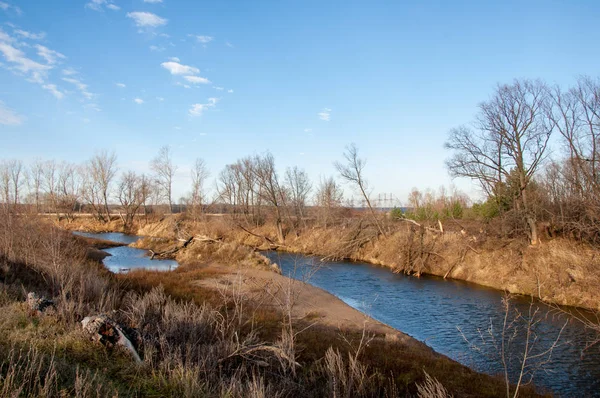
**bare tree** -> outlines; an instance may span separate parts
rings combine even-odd
[[[144,176],[137,176],[135,172],[131,171],[123,173],[118,183],[117,195],[122,209],[125,213],[124,217],[121,213],[121,215],[125,229],[130,229],[133,224],[134,218],[141,206],[145,203],[149,192],[146,179]]]
[[[267,153],[261,157],[257,156],[254,161],[253,172],[259,187],[259,193],[266,203],[272,205],[275,211],[277,234],[278,242],[283,244],[285,237],[283,230],[283,220],[286,203],[286,195],[285,188],[280,183],[278,175],[275,168],[275,162],[271,153]]]
[[[309,194],[312,188],[312,185],[305,171],[300,169],[296,166],[286,169],[285,181],[287,186],[287,190],[290,194],[291,204],[293,205],[296,219],[301,222],[306,226],[305,215],[305,209]]]
[[[172,189],[173,179],[177,170],[177,166],[173,164],[171,151],[170,147],[165,145],[166,146],[161,147],[156,157],[152,159],[150,166],[152,170],[155,174],[157,186],[158,186],[161,194],[167,201],[169,205],[169,212],[171,213],[173,208],[172,205]]]
[[[67,162],[63,162],[57,167],[56,190],[55,196],[56,198],[56,212],[60,218],[60,213],[64,213],[68,220],[72,220],[74,212],[77,208],[82,190],[81,189],[81,174],[79,168],[75,165]]]
[[[517,209],[522,213],[527,226],[530,239],[533,244],[538,241],[535,215],[528,197],[528,188],[535,174],[547,155],[547,147],[554,126],[547,117],[547,110],[549,106],[548,89],[541,81],[515,80],[511,85],[499,85],[491,99],[480,104],[475,130],[464,127],[452,130],[445,147],[454,151],[454,155],[446,163],[451,175],[455,177],[467,177],[477,181],[488,194],[497,195],[502,185],[512,179],[517,188],[514,197]]]
[[[41,209],[40,205],[42,189],[43,175],[44,165],[42,161],[38,159],[34,161],[31,165],[29,169],[29,190],[32,195],[34,200],[36,213],[40,213]]]
[[[89,167],[91,182],[95,187],[95,191],[100,195],[106,216],[106,222],[110,221],[110,212],[108,204],[108,199],[110,195],[111,184],[118,171],[117,164],[117,158],[115,153],[102,150],[95,155],[89,162]]]
[[[192,187],[190,198],[190,204],[192,213],[195,220],[197,220],[198,216],[203,213],[202,207],[205,201],[205,197],[204,188],[206,179],[208,178],[210,174],[206,165],[203,159],[197,158],[191,171]]]
[[[354,143],[346,147],[346,150],[343,155],[346,163],[335,162],[334,164],[340,175],[345,181],[353,185],[359,191],[368,207],[371,216],[380,234],[385,236],[386,235],[372,206],[369,196],[368,182],[364,177],[363,170],[366,164],[366,161],[358,157],[358,149]]]
[[[329,177],[321,180],[317,188],[316,195],[316,204],[319,210],[319,217],[324,225],[326,227],[335,220],[337,210],[342,207],[343,197],[343,191],[339,185],[335,181],[333,177]]]

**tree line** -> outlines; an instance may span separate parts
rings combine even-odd
[[[498,217],[504,220],[506,229],[526,234],[533,244],[539,242],[540,222],[546,223],[548,233],[561,233],[597,243],[600,232],[600,81],[587,77],[580,77],[574,86],[567,89],[547,84],[540,80],[516,80],[509,84],[498,85],[489,100],[481,103],[475,119],[471,124],[452,129],[445,147],[453,152],[446,164],[452,176],[469,178],[477,182],[488,198],[479,208],[489,218]]]
[[[497,86],[488,100],[479,104],[478,111],[471,123],[451,130],[444,146],[451,152],[446,164],[451,176],[473,179],[483,192],[486,199],[465,213],[469,199],[461,192],[441,190],[438,195],[413,189],[408,198],[409,212],[395,211],[392,215],[417,219],[463,218],[470,215],[484,220],[498,222],[504,235],[525,235],[534,243],[538,242],[542,224],[548,233],[562,234],[596,243],[600,235],[600,81],[581,76],[574,86],[567,89],[549,85],[540,80],[518,80]],[[214,212],[227,212],[245,226],[260,225],[271,216],[276,226],[278,240],[283,241],[287,230],[306,226],[307,218],[316,218],[323,226],[329,226],[344,213],[344,195],[340,181],[348,184],[358,196],[379,236],[387,234],[382,215],[373,205],[370,186],[364,175],[366,160],[360,157],[356,145],[347,146],[340,162],[334,162],[339,178],[326,177],[314,184],[302,168],[291,167],[279,174],[272,153],[244,157],[225,166],[215,178],[214,195],[207,195],[208,168],[202,159],[196,159],[191,170],[189,192],[177,202],[197,220],[210,205]],[[0,160],[0,201],[4,208],[17,208],[26,204],[37,212],[55,213],[70,219],[77,210],[91,213],[100,221],[110,221],[111,208],[119,213],[126,226],[130,226],[137,214],[147,214],[162,204],[168,213],[174,211],[173,182],[178,169],[169,146],[163,146],[150,162],[151,173],[141,174],[130,171],[119,172],[115,154],[102,150],[82,165],[51,160],[34,162],[27,166],[18,160]]]

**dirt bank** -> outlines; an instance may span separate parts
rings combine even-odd
[[[168,216],[163,221],[148,224],[139,229],[138,234],[174,240],[180,235],[201,235],[219,239],[229,244],[236,244],[259,249],[274,249],[317,256],[343,258],[370,263],[390,268],[394,272],[400,272],[415,275],[427,274],[471,282],[516,294],[529,295],[550,303],[600,310],[600,290],[596,289],[600,282],[600,251],[596,248],[562,238],[547,240],[536,246],[529,246],[525,240],[498,238],[480,231],[447,231],[443,233],[416,228],[406,223],[398,223],[392,226],[387,236],[369,236],[367,230],[352,222],[331,228],[313,227],[290,233],[283,244],[275,245],[276,239],[275,229],[268,225],[248,230],[244,230],[222,218],[196,223]]]

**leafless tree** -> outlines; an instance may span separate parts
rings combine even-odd
[[[56,211],[59,218],[61,213],[64,213],[67,219],[72,220],[74,212],[78,206],[81,193],[81,173],[79,167],[73,164],[67,162],[63,162],[57,166],[57,179],[55,198],[56,196]]]
[[[134,171],[129,171],[124,173],[123,173],[117,185],[118,185],[117,194],[121,209],[124,211],[125,215],[121,215],[126,230],[132,227],[135,216],[146,201],[149,190],[147,184],[147,179],[143,176],[138,176]]]
[[[203,159],[197,158],[191,171],[192,187],[190,198],[190,204],[193,217],[197,220],[198,216],[203,212],[202,208],[205,201],[205,195],[204,188],[206,180],[210,174],[206,165]]]
[[[57,172],[58,166],[55,160],[49,160],[44,162],[42,186],[44,191],[45,201],[54,212],[58,213],[57,208],[58,173]]]
[[[364,178],[363,170],[366,165],[366,161],[358,156],[358,149],[355,144],[351,144],[345,148],[346,150],[343,155],[346,163],[335,162],[334,164],[340,175],[345,181],[351,184],[360,192],[366,203],[373,221],[381,235],[386,235],[376,214],[371,204],[369,193],[368,181]]]
[[[169,212],[172,212],[172,187],[175,174],[178,168],[173,162],[172,155],[170,147],[165,145],[166,146],[161,147],[156,157],[152,159],[150,166],[156,177],[156,182],[160,192],[169,205]]]
[[[312,185],[308,176],[305,171],[300,169],[296,166],[293,167],[286,170],[285,180],[288,193],[289,191],[291,204],[294,208],[296,220],[301,221],[306,227],[305,215],[306,217],[305,210],[309,194],[312,188]]]
[[[254,160],[253,172],[258,184],[260,197],[267,203],[274,207],[276,221],[277,235],[279,243],[283,243],[285,238],[283,230],[283,219],[285,215],[286,197],[285,187],[280,183],[278,175],[275,168],[275,160],[271,153],[267,153],[262,156],[257,156]]]
[[[325,227],[333,223],[336,218],[336,212],[342,207],[343,197],[343,191],[339,185],[336,182],[332,176],[321,180],[317,188],[315,200],[318,208],[319,218]]]
[[[38,159],[33,162],[29,168],[29,177],[28,181],[29,185],[29,191],[32,196],[35,204],[35,210],[38,214],[41,210],[41,206],[40,208],[42,189],[44,163]]]
[[[454,151],[454,155],[446,163],[452,177],[467,177],[477,181],[488,194],[495,195],[502,185],[512,179],[517,187],[514,198],[517,209],[523,213],[532,244],[538,241],[535,215],[528,197],[528,188],[535,174],[546,157],[548,144],[554,126],[547,117],[549,102],[548,88],[541,81],[515,80],[511,85],[499,85],[491,99],[480,104],[475,129],[463,127],[452,130],[445,147]]]
[[[108,204],[112,182],[116,175],[118,170],[117,163],[117,158],[115,153],[102,150],[95,155],[89,162],[89,175],[91,178],[91,182],[95,187],[94,189],[101,197],[107,222],[110,221],[110,212]]]

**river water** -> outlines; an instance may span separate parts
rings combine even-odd
[[[322,262],[315,257],[275,252],[263,252],[269,259],[280,266],[284,275],[305,281],[333,294],[351,306],[386,324],[419,340],[441,353],[478,371],[490,374],[502,374],[501,347],[504,315],[503,294],[499,291],[464,282],[432,277],[417,278],[393,273],[388,269],[363,263],[347,262]],[[515,319],[515,311],[519,311],[524,317],[515,322],[505,335],[505,357],[509,363],[508,369],[513,382],[518,375],[526,338],[523,319],[527,319],[532,311],[537,311],[530,339],[531,357],[543,353],[557,341],[551,356],[546,355],[528,362],[531,366],[525,369],[534,372],[533,383],[541,390],[563,397],[600,397],[600,345],[585,349],[597,336],[586,329],[574,318],[591,315],[571,309],[557,309],[523,297],[513,297],[510,301],[509,321]],[[134,269],[171,270],[178,266],[175,260],[151,260],[146,250],[123,246],[103,250],[112,255],[104,259],[105,266],[113,272],[127,272]],[[139,237],[115,233],[96,234],[90,233],[76,233],[80,235],[128,244],[138,241]]]
[[[169,271],[177,268],[178,264],[175,260],[167,259],[150,259],[149,252],[146,250],[125,246],[116,247],[103,249],[103,251],[111,255],[103,258],[103,263],[111,272],[118,273],[128,272],[137,269],[144,269],[160,271]],[[110,233],[98,233],[74,232],[74,234],[86,237],[111,241],[128,245],[135,242],[141,238],[138,236],[112,232]]]
[[[481,372],[500,375],[503,371],[500,356],[504,315],[503,292],[464,282],[432,277],[413,277],[392,273],[389,269],[362,263],[346,262],[321,262],[318,258],[277,252],[263,253],[281,267],[283,274],[309,283],[333,294],[351,306],[390,326],[403,332],[425,343],[436,351]],[[538,323],[531,328],[533,332],[530,339],[531,356],[538,355],[549,349],[560,335],[552,354],[530,360],[528,370],[535,371],[533,382],[541,391],[550,391],[557,396],[570,397],[600,397],[600,345],[585,349],[587,344],[597,336],[585,329],[567,309],[559,310],[525,297],[513,297],[510,301],[509,321],[515,319],[515,309],[528,319],[531,311],[538,311],[535,317]],[[510,360],[509,371],[514,382],[519,372],[522,355],[525,351],[525,323],[522,318],[509,330],[516,333],[506,351],[505,359]],[[505,333],[505,342],[509,341],[510,333]],[[580,317],[579,312],[572,313]]]

